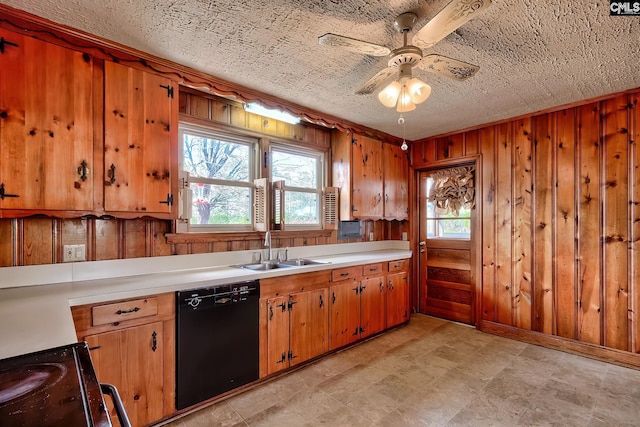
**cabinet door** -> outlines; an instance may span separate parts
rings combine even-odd
[[[177,98],[177,85],[167,78],[111,62],[105,62],[105,119],[104,124],[105,139],[104,143],[105,179],[104,183],[105,211],[133,212],[141,216],[149,214],[171,214],[173,204],[172,179],[177,181],[177,176],[173,176],[177,169],[177,131],[174,119],[174,102]]]
[[[290,339],[290,326],[288,306],[289,296],[280,296],[267,300],[267,373],[272,374],[288,367],[288,355]]]
[[[387,277],[387,327],[392,327],[402,323],[409,319],[409,289],[407,281],[407,272],[401,272],[399,273],[389,274]]]
[[[290,298],[291,308],[290,316],[291,326],[291,337],[290,348],[291,354],[290,365],[292,366],[324,353],[328,351],[328,303],[327,299],[328,293],[328,289],[319,289],[314,291],[292,294]]]
[[[386,325],[386,295],[385,277],[382,276],[361,280],[361,338],[375,334],[385,329]]]
[[[0,36],[4,41],[4,49],[0,56],[0,161],[0,182],[6,196],[0,199],[0,208],[7,209],[51,210],[72,210],[89,211],[93,209],[93,140],[92,81],[93,61],[89,55],[0,29]]]
[[[383,143],[384,157],[384,215],[385,219],[390,219],[401,220],[408,219],[408,160],[405,152],[398,145]]]
[[[352,154],[353,158],[352,165],[353,174],[352,187],[352,213],[354,218],[362,218],[381,219],[383,216],[383,175],[382,142],[377,140],[360,135],[356,135],[354,138],[353,150]]]
[[[157,322],[116,331],[98,334],[85,337],[90,349],[98,380],[104,383],[110,383],[116,386],[121,396],[132,425],[137,426],[146,425],[163,417],[163,344],[163,322]],[[116,420],[114,410],[110,411],[112,420]]]
[[[360,303],[359,288],[360,282],[348,281],[330,287],[330,318],[329,329],[330,333],[329,344],[331,350],[338,348],[353,342],[359,339],[360,317]]]

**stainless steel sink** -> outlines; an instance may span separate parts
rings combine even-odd
[[[314,261],[314,260],[299,258],[297,259],[293,259],[285,261],[282,261],[278,264],[282,264],[290,266],[304,266],[309,265],[326,264],[326,262]]]
[[[291,267],[312,265],[321,264],[326,264],[325,262],[315,261],[307,259],[299,258],[300,259],[295,259],[284,261],[264,263],[255,263],[249,264],[235,265],[234,267],[257,271],[263,271],[282,268],[287,268]]]
[[[236,267],[250,270],[259,271],[263,271],[281,268],[286,268],[294,266],[281,263],[255,263],[253,264],[246,264],[233,266]]]

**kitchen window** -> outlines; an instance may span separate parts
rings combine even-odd
[[[254,180],[260,177],[260,170],[270,176],[265,176],[274,186],[264,195],[272,199],[268,205],[273,207],[265,220],[267,225],[276,223],[275,229],[282,229],[278,224],[285,223],[288,230],[322,229],[321,209],[325,172],[324,152],[294,145],[217,129],[183,122],[178,130],[181,143],[180,168],[183,175],[181,179],[181,219],[178,223],[178,232],[254,231],[254,222],[261,219],[254,208],[255,186]],[[270,164],[261,170],[263,156]],[[281,202],[282,209],[274,208]],[[267,219],[273,215],[273,222]]]
[[[284,181],[283,200],[283,216],[287,229],[321,229],[321,211],[322,191],[324,183],[324,153],[312,150],[307,150],[273,142],[270,146],[270,153],[271,163],[270,172],[272,182]]]
[[[245,231],[253,229],[252,206],[253,179],[257,177],[257,161],[258,139],[222,133],[207,128],[190,125],[181,125],[179,130],[180,140],[182,144],[181,157],[181,169],[188,174],[188,181],[191,192],[189,209],[184,210],[191,213],[188,219],[190,231]]]

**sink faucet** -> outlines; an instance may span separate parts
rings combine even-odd
[[[272,248],[271,239],[271,235],[270,231],[267,231],[265,235],[265,242],[264,244],[267,249],[268,247],[268,259],[265,261],[271,261],[272,259],[272,251],[271,246]]]

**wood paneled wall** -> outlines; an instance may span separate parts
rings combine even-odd
[[[95,218],[61,219],[42,217],[31,217],[19,219],[0,219],[0,267],[21,266],[61,263],[63,258],[63,246],[71,244],[85,244],[87,260],[92,261],[186,254],[208,253],[241,250],[261,249],[264,241],[264,233],[206,233],[199,235],[171,235],[172,221],[151,219],[99,219]],[[364,221],[363,226],[363,239],[338,240],[336,231],[308,232],[287,232],[273,231],[272,245],[279,248],[368,241],[369,232],[373,232],[376,240],[401,240],[403,228],[399,221]]]
[[[130,220],[93,218],[61,219],[41,216],[18,219],[0,219],[0,267],[62,263],[63,246],[69,244],[85,244],[87,261],[102,260],[257,249],[263,246],[264,233],[212,233],[172,234],[172,221],[149,219],[134,219]],[[310,124],[291,125],[246,112],[236,102],[186,89],[180,93],[180,111],[183,117],[189,116],[202,124],[208,123],[229,126],[245,130],[259,136],[276,137],[288,142],[294,142],[328,151],[330,142],[329,130]],[[406,221],[363,221],[363,238],[359,239],[337,240],[337,231],[308,232],[273,232],[272,240],[274,247],[291,247],[368,241],[369,232],[373,232],[375,240],[401,240],[403,231],[408,231]]]
[[[640,307],[640,208],[640,151],[637,146],[640,136],[640,91],[612,96],[604,100],[488,126],[475,130],[419,141],[412,146],[413,168],[420,169],[438,161],[481,153],[482,187],[478,193],[482,218],[482,267],[480,321],[487,321],[625,351],[640,352],[640,328],[637,312]]]

